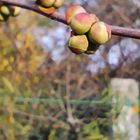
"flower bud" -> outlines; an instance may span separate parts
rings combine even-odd
[[[93,25],[95,22],[99,21],[99,19],[96,15],[91,13],[90,16],[90,17],[92,20]]]
[[[46,8],[45,8],[41,6],[37,7],[39,8],[39,10],[45,14],[53,15],[55,13],[56,9],[54,7]]]
[[[67,8],[66,13],[65,17],[66,15],[66,20],[69,25],[71,21],[71,20],[73,17],[74,16],[79,13],[86,13],[86,10],[81,6],[77,4],[72,4],[74,5],[71,5]]]
[[[12,6],[11,7],[11,15],[14,16],[18,16],[20,14],[21,10],[21,8],[20,7]]]
[[[3,5],[0,7],[0,12],[4,15],[9,16],[10,15],[10,11],[8,7],[9,6]]]
[[[70,36],[69,43],[69,47],[72,52],[78,54],[80,54],[86,51],[88,47],[88,40],[86,36],[87,35],[75,35],[71,37]]]
[[[0,21],[4,21],[4,17],[0,12]]]
[[[88,33],[88,37],[91,42],[99,44],[103,44],[107,42],[111,37],[111,30],[109,26],[105,23],[100,21],[96,22],[95,24],[93,24]]]
[[[56,0],[38,0],[38,3],[42,6],[49,8],[49,7],[53,6],[53,5],[55,1]]]
[[[65,0],[55,0],[54,5],[52,5],[56,8],[59,8],[60,7],[64,4]]]
[[[93,20],[90,15],[90,14],[83,12],[85,13],[81,13],[77,14],[74,16],[73,17],[71,21],[70,25],[73,31],[78,34],[84,34],[90,30],[88,29],[90,29],[93,22],[92,20]]]

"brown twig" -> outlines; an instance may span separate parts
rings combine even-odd
[[[51,19],[62,23],[66,25],[69,25],[66,22],[65,18],[63,17],[65,16],[54,14],[56,15],[51,15],[45,14],[39,10],[37,5],[35,4],[35,0],[27,0],[29,1],[23,0],[22,1],[16,0],[0,0],[0,2],[6,3],[6,4],[18,6],[25,9],[31,10],[47,17]],[[123,27],[116,26],[110,25],[112,31],[112,35],[114,35],[133,38],[137,39],[140,39],[140,31],[139,29],[135,29]]]

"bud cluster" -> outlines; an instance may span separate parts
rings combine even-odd
[[[101,21],[99,21],[98,17],[94,14],[89,13],[81,6],[77,4],[73,4],[68,7],[66,11],[66,20],[67,22],[70,26],[72,30],[70,39],[69,40],[69,47],[72,52],[78,54],[84,53],[89,54],[94,54],[97,49],[98,49],[100,45],[106,43],[111,37],[111,30],[109,26],[105,23]]]
[[[13,16],[14,17],[19,15],[21,10],[21,8],[14,6],[9,5],[0,3],[0,21],[2,22],[3,21],[7,21],[10,16]]]
[[[55,11],[57,11],[55,10],[59,8],[64,4],[65,0],[36,0],[36,2],[39,6],[39,8],[38,6],[39,10],[46,14],[54,14]]]

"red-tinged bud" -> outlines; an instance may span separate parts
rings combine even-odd
[[[74,5],[71,5],[67,8],[66,13],[65,17],[66,15],[66,20],[69,25],[71,21],[71,20],[73,17],[74,16],[79,13],[86,13],[86,11],[82,6],[77,4],[72,4]]]
[[[55,0],[38,0],[37,2],[42,6],[46,7],[47,8],[51,7],[51,5],[52,7],[55,2]]]
[[[92,23],[93,25],[93,20],[90,15],[91,14],[85,13],[78,13],[80,14],[76,14],[72,19],[70,25],[73,31],[78,34],[84,34],[89,31],[89,28],[90,30]]]
[[[87,35],[75,35],[77,36],[72,36],[69,40],[69,47],[72,52],[78,54],[80,54],[86,51],[88,47],[88,40],[86,36]]]
[[[53,15],[55,13],[56,9],[53,7],[47,8],[41,7],[43,6],[38,6],[39,10],[45,14]]]
[[[99,18],[94,14],[90,14],[90,16],[92,20],[92,24],[93,24],[98,21],[99,21]]]
[[[105,23],[100,21],[99,21],[94,24],[92,26],[89,32],[88,33],[88,37],[91,42],[99,44],[103,44],[107,42],[111,37],[111,30],[109,26]]]

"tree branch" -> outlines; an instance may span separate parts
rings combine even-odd
[[[37,5],[35,4],[35,0],[21,0],[23,1],[15,0],[0,0],[0,2],[6,3],[6,4],[18,6],[25,9],[31,10],[35,12],[45,16],[51,19],[62,23],[66,25],[69,25],[66,22],[66,21],[63,15],[59,15],[57,14],[51,15],[45,14],[39,10]],[[115,35],[120,36],[133,38],[138,39],[140,39],[140,31],[139,29],[135,29],[122,27],[110,25],[112,31],[112,35]]]

